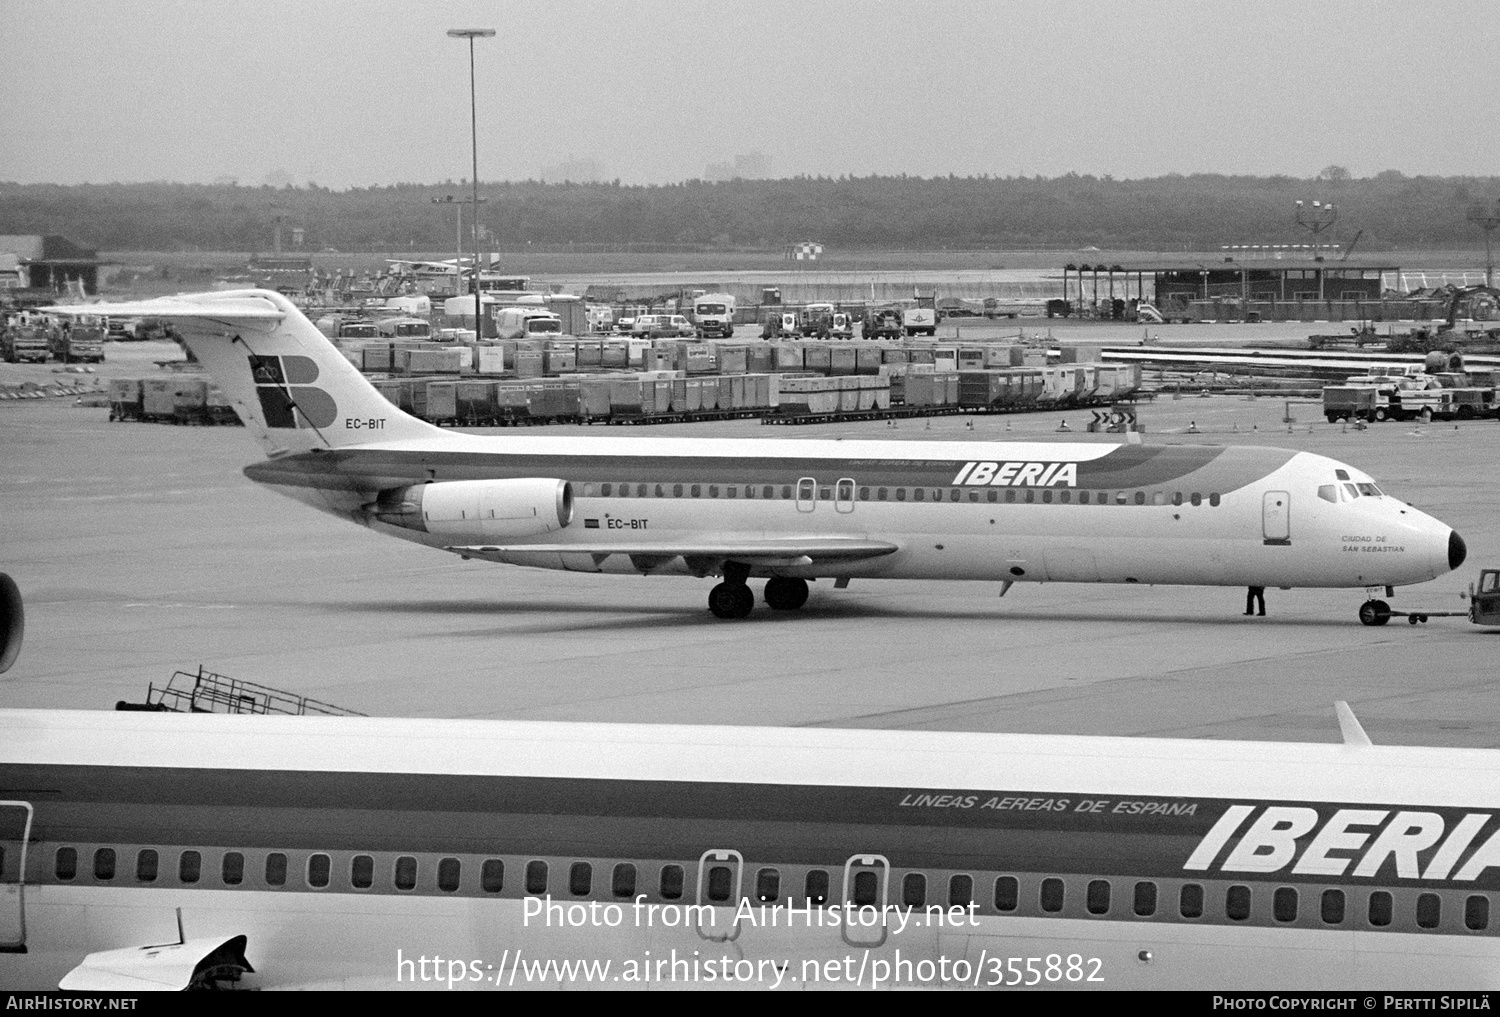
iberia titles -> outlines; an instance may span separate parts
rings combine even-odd
[[[1077,462],[1003,462],[981,461],[966,463],[950,483],[954,486],[1005,486],[1034,487],[1077,486]]]

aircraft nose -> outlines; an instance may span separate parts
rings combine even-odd
[[[1450,570],[1456,570],[1465,562],[1467,554],[1467,548],[1465,542],[1456,531],[1451,531],[1448,543],[1448,562]]]

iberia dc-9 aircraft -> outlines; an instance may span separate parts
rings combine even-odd
[[[1271,448],[1094,444],[480,436],[444,430],[404,413],[385,399],[288,299],[273,292],[248,289],[124,303],[53,307],[48,311],[170,319],[269,456],[244,470],[250,478],[312,506],[376,530],[473,559],[580,572],[717,577],[708,605],[721,618],[745,618],[756,602],[747,580],[765,578],[764,599],[773,610],[802,607],[811,579],[922,579],[1339,588],[1365,588],[1362,622],[1384,624],[1395,587],[1428,581],[1460,566],[1467,550],[1451,527],[1382,492],[1364,471],[1317,454]]]
[[[1373,746],[1342,703],[1343,745],[937,732],[62,711],[0,710],[0,986],[120,992],[198,987],[327,988],[954,987],[1298,989],[1494,989],[1500,986],[1500,751]]]

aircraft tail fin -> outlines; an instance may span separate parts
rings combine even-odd
[[[242,290],[182,295],[143,301],[73,305],[46,309],[52,313],[154,318],[171,322],[269,456],[378,441],[424,438],[445,432],[402,411],[386,399],[314,325],[284,295],[266,290]]]

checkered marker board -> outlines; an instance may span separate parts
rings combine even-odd
[[[824,249],[822,244],[810,242],[802,242],[790,246],[787,251],[787,260],[817,260],[822,254]]]

